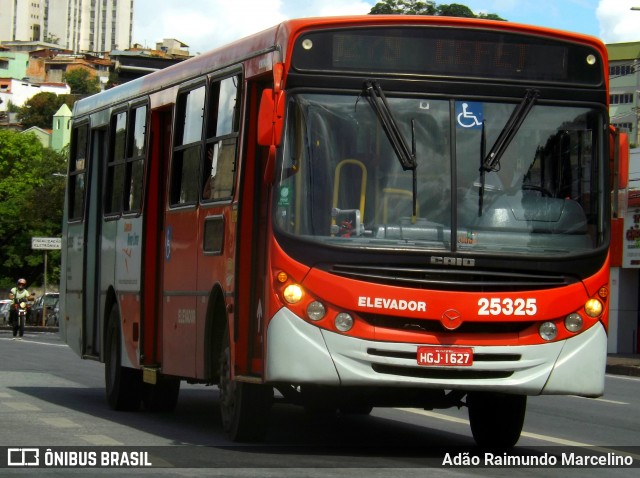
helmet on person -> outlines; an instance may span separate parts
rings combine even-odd
[[[20,278],[19,280],[18,278],[17,284],[20,285],[26,285],[26,280],[22,278]]]

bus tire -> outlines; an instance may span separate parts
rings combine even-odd
[[[105,382],[106,396],[109,406],[115,410],[129,411],[138,410],[140,405],[142,390],[142,375],[140,370],[121,366],[122,349],[121,328],[119,314],[114,305],[110,313],[106,332],[105,363]]]
[[[220,408],[223,427],[232,440],[238,442],[244,442],[261,441],[266,436],[273,396],[273,388],[268,385],[240,382],[231,379],[231,357],[229,339],[229,331],[227,330],[224,335],[220,360],[220,378],[219,382],[220,398]]]
[[[527,397],[523,395],[516,395],[482,392],[472,392],[467,395],[467,403],[472,434],[478,446],[492,448],[511,448],[518,442],[523,427],[526,408]]]
[[[170,412],[174,410],[178,401],[180,386],[180,380],[175,378],[159,377],[156,384],[143,383],[142,399],[145,409],[152,412]]]

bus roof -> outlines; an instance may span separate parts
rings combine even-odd
[[[406,15],[362,15],[356,16],[303,18],[287,20],[270,28],[227,44],[164,69],[154,72],[98,94],[82,99],[75,104],[74,114],[76,118],[85,114],[138,98],[233,65],[250,58],[271,52],[280,51],[273,62],[288,60],[288,48],[292,39],[296,38],[300,33],[309,29],[339,27],[397,25],[429,25],[445,27],[461,26],[470,28],[487,29],[543,36],[565,41],[571,41],[587,44],[597,49],[603,58],[607,58],[606,46],[597,38],[585,35],[535,26],[502,21],[436,16]],[[273,65],[265,65],[264,72],[270,71]]]

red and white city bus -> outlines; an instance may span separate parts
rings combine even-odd
[[[218,385],[224,426],[234,440],[255,440],[265,435],[274,393],[313,412],[367,413],[376,406],[412,406],[430,409],[466,405],[477,444],[511,446],[520,438],[528,395],[569,394],[592,397],[603,394],[608,322],[610,208],[607,59],[604,44],[591,37],[511,23],[427,16],[363,16],[294,20],[77,102],[75,106],[63,235],[62,337],[81,357],[105,362],[106,399],[114,409],[170,410],[176,405],[181,381]]]

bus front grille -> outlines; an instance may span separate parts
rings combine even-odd
[[[561,274],[530,272],[496,271],[451,268],[451,269],[423,267],[347,264],[333,264],[325,270],[333,274],[352,279],[384,285],[445,291],[490,292],[516,292],[528,290],[540,290],[561,287],[577,282],[575,278]]]
[[[378,373],[392,375],[425,379],[446,380],[477,380],[502,379],[511,377],[514,371],[494,370],[460,369],[460,368],[413,367],[381,364],[373,364],[372,367],[374,371]]]
[[[532,321],[494,322],[489,321],[485,322],[471,321],[464,322],[454,330],[446,329],[440,320],[428,319],[415,319],[397,316],[390,316],[379,314],[360,313],[360,317],[367,323],[375,327],[396,330],[420,332],[442,335],[447,335],[449,334],[458,336],[466,334],[477,334],[508,335],[517,336],[536,323]]]

